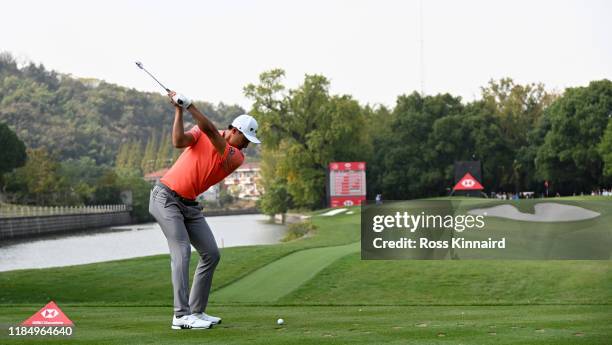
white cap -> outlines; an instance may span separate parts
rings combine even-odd
[[[258,144],[262,142],[256,137],[258,126],[257,121],[251,116],[247,114],[242,114],[234,119],[231,125],[239,130],[249,141]]]

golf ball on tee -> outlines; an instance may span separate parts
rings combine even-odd
[[[279,325],[283,325],[284,324],[284,320],[281,318],[280,317],[277,321],[278,326]]]

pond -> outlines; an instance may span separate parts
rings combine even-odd
[[[10,241],[5,241],[0,244],[0,271],[5,271],[21,269],[55,267],[107,261],[168,253],[167,241],[157,223],[148,223],[126,226],[114,227],[41,238]],[[213,232],[219,248],[228,247],[277,243],[284,237],[286,227],[270,223],[265,215],[257,214],[255,215],[241,215],[208,217],[207,221]]]

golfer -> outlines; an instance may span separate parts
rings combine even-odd
[[[205,314],[214,271],[220,259],[219,251],[214,237],[202,213],[202,206],[195,200],[198,195],[222,180],[240,166],[245,159],[241,150],[247,147],[249,142],[260,143],[256,136],[258,125],[255,119],[249,115],[239,115],[226,130],[221,131],[186,98],[172,91],[168,94],[175,109],[175,114],[172,135],[172,142],[175,147],[185,149],[170,169],[153,188],[150,196],[149,211],[159,224],[168,242],[171,261],[171,271],[174,299],[174,313],[171,329],[205,329],[221,322],[221,318]],[[188,275],[192,244],[200,256],[190,292]],[[196,122],[196,126],[185,132],[183,126],[183,110],[188,111]]]

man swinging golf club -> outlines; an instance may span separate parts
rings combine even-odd
[[[175,108],[175,114],[172,135],[172,142],[175,147],[185,149],[170,169],[153,188],[150,198],[149,211],[159,224],[167,240],[170,252],[172,281],[174,298],[174,313],[171,329],[206,329],[221,322],[221,318],[205,314],[214,271],[220,259],[220,254],[213,235],[202,213],[202,208],[195,200],[198,195],[222,180],[240,166],[244,160],[243,153],[239,150],[246,148],[250,142],[260,143],[256,136],[258,125],[255,119],[249,115],[239,115],[226,130],[221,131],[185,97],[168,90],[168,94]],[[190,292],[188,275],[192,244],[200,256],[194,277]],[[196,126],[185,132],[183,126],[183,110],[188,111],[196,122]]]

